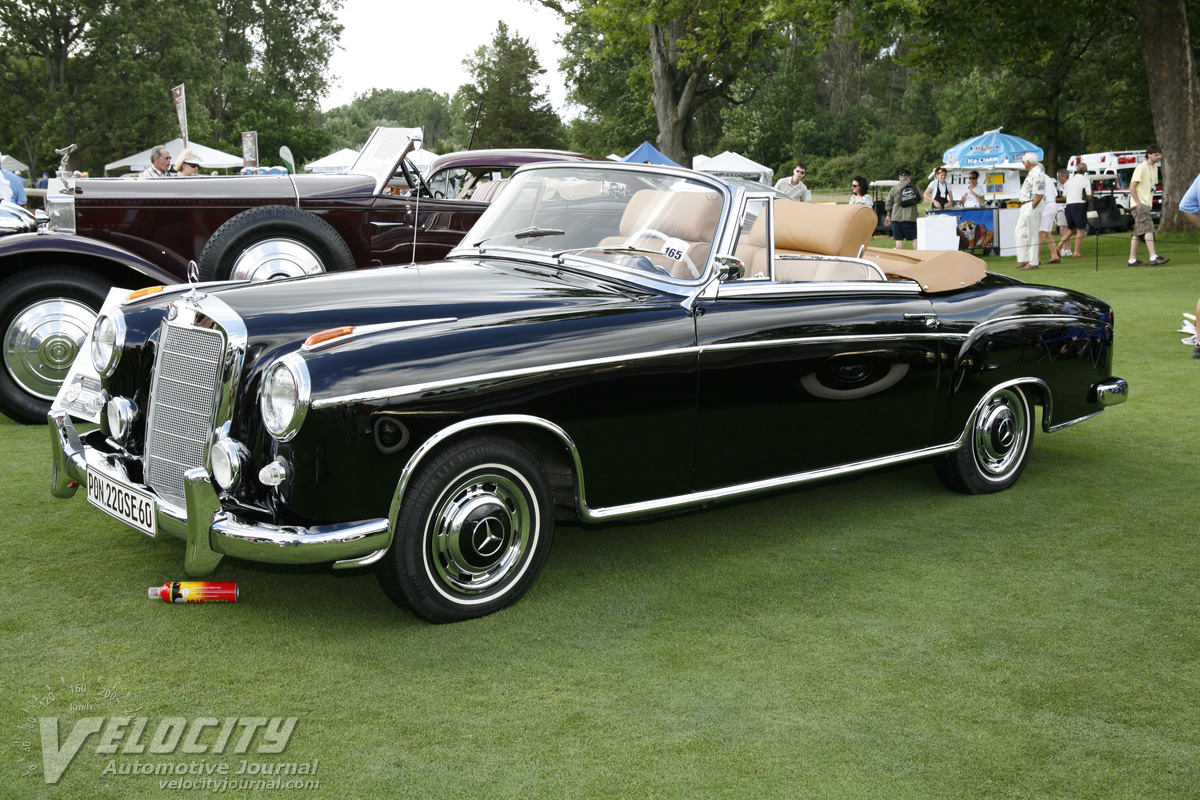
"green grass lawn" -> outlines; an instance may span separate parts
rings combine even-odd
[[[224,561],[214,579],[239,581],[243,599],[235,605],[173,606],[146,599],[146,587],[182,578],[183,543],[145,537],[89,508],[82,494],[66,502],[49,496],[48,431],[0,420],[0,622],[7,681],[0,707],[2,797],[131,798],[167,796],[162,777],[119,773],[145,765],[316,762],[317,789],[231,791],[228,796],[478,798],[1176,798],[1200,794],[1200,549],[1196,536],[1197,362],[1175,331],[1200,292],[1200,257],[1194,237],[1161,244],[1167,267],[1126,269],[1127,237],[1085,243],[1086,258],[1018,275],[1095,294],[1116,306],[1116,373],[1131,382],[1130,401],[1078,426],[1035,438],[1032,460],[1016,487],[997,496],[967,497],[945,491],[926,464],[648,522],[592,528],[561,526],[546,569],[528,596],[508,611],[472,622],[436,627],[411,619],[388,602],[371,574]],[[279,754],[234,753],[104,754],[92,735],[55,786],[42,782],[40,735],[26,720],[58,717],[61,744],[81,718],[149,717],[146,741],[165,718],[297,717],[287,749]],[[988,267],[1012,275],[1016,260],[991,258]]]

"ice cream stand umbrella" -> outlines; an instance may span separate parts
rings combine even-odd
[[[1035,152],[1040,160],[1044,154],[1043,148],[1020,137],[1004,133],[998,128],[959,143],[944,152],[943,160],[948,172],[947,179],[956,201],[960,201],[967,187],[969,172],[979,172],[979,184],[983,189],[989,208],[974,210],[954,209],[946,213],[956,216],[958,235],[963,238],[965,247],[1015,256],[1015,226],[1018,213],[1016,201],[1025,175],[1022,160],[1025,153]]]
[[[960,197],[967,184],[968,175],[973,170],[978,172],[987,199],[992,202],[1015,200],[1024,177],[1022,159],[1025,153],[1035,152],[1040,160],[1045,155],[1042,148],[1018,136],[1002,133],[1003,128],[998,128],[959,143],[944,152],[943,160],[948,172],[948,180],[955,197]]]

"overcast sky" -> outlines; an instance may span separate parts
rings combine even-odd
[[[526,39],[536,48],[540,64],[547,72],[538,88],[548,88],[551,102],[561,116],[565,109],[565,87],[557,72],[563,52],[555,40],[565,28],[557,15],[536,3],[522,0],[346,0],[338,18],[344,27],[340,48],[330,61],[331,89],[321,106],[326,110],[349,103],[355,95],[368,93],[373,88],[409,91],[424,88],[450,95],[470,79],[461,63],[481,45],[490,45],[500,19],[507,23],[510,33]]]

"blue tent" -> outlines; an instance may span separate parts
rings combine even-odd
[[[624,162],[633,163],[649,163],[661,165],[680,167],[680,165],[666,157],[647,141],[645,141],[623,159]]]
[[[967,140],[945,151],[943,159],[946,166],[952,168],[975,168],[1007,163],[1019,162],[1026,152],[1035,152],[1040,160],[1044,154],[1043,149],[1019,137],[1001,133],[1002,128],[998,128]]]

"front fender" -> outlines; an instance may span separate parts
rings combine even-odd
[[[133,288],[152,285],[180,283],[176,276],[144,258],[113,244],[68,233],[26,233],[0,237],[0,277],[44,263],[72,264],[93,269],[109,277],[115,283]]]

